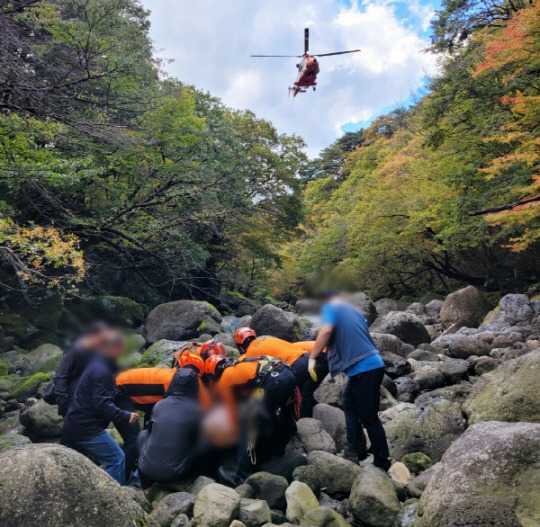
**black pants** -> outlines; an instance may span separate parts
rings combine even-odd
[[[139,423],[138,422],[118,425],[116,427],[124,442],[123,448],[125,456],[126,481],[128,481],[133,471],[135,470],[138,456],[137,440],[140,430]],[[119,391],[115,398],[115,404],[120,408],[134,413],[135,409],[127,395],[126,395]]]
[[[255,448],[258,463],[262,461],[259,455],[282,455],[289,440],[296,430],[293,405],[294,393],[296,386],[296,378],[289,367],[283,366],[266,374],[260,386],[264,391],[263,397],[259,404],[258,423],[259,432]],[[243,419],[241,435],[237,453],[237,473],[244,478],[251,474],[253,470],[252,462],[248,452],[249,438],[249,428],[254,423],[249,423],[247,419]]]
[[[314,394],[315,391],[327,375],[329,371],[327,357],[325,353],[319,355],[317,359],[315,370],[317,375],[317,382],[313,381],[308,370],[308,366],[310,354],[306,353],[294,362],[291,368],[296,378],[297,384],[300,390],[302,397],[300,411],[300,418],[307,417],[312,417],[313,413],[313,408],[317,403]]]
[[[389,453],[385,432],[378,415],[380,396],[380,388],[384,374],[384,366],[370,371],[358,374],[349,378],[343,392],[343,408],[345,413],[347,433],[347,446],[362,456],[367,450],[363,427],[367,431],[371,444],[374,457],[381,459],[388,459]]]

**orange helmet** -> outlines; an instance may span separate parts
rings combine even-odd
[[[215,338],[215,339],[210,340],[203,343],[200,348],[199,351],[200,356],[205,360],[209,358],[210,356],[214,355],[218,355],[226,358],[226,352],[225,348],[223,344],[219,339]]]
[[[256,335],[255,331],[247,327],[243,327],[236,330],[234,337],[235,342],[238,347],[243,348],[246,340],[251,337],[256,339]]]
[[[199,375],[203,375],[205,368],[205,364],[202,358],[198,355],[194,353],[187,350],[184,350],[180,355],[178,359],[179,366],[182,368],[190,368],[194,370]]]
[[[219,364],[226,360],[226,358],[220,355],[211,355],[205,362],[204,373],[209,376],[217,378],[219,376],[216,372],[217,368]]]

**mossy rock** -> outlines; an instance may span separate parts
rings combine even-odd
[[[17,342],[25,342],[37,333],[38,329],[28,321],[28,320],[18,313],[5,312],[0,314],[0,324],[7,336],[11,336],[15,338]]]
[[[97,319],[104,320],[112,324],[127,327],[136,327],[140,326],[144,318],[144,312],[141,305],[129,298],[118,296],[97,296],[99,297],[90,298],[72,306],[71,309],[81,322],[88,323]]]
[[[13,387],[20,379],[20,377],[16,375],[6,375],[1,377],[0,378],[0,392],[6,392],[10,393]]]
[[[36,394],[39,388],[40,384],[50,381],[51,379],[50,375],[40,372],[25,378],[21,378],[20,381],[15,383],[10,390],[10,395],[18,400],[22,402],[27,398]]]
[[[126,354],[129,354],[137,352],[142,352],[145,346],[146,342],[144,338],[141,334],[137,333],[133,333],[126,335],[126,342],[125,340],[126,348]]]
[[[150,366],[156,366],[159,364],[170,364],[174,352],[184,346],[187,342],[183,341],[174,341],[163,339],[156,342],[149,347],[142,356],[140,363],[141,365]]]
[[[428,469],[432,464],[431,458],[425,454],[421,452],[415,452],[407,454],[403,457],[401,461],[408,468],[411,473],[418,474]]]
[[[60,294],[51,290],[45,290],[41,296],[33,298],[32,304],[29,303],[22,293],[16,292],[11,292],[8,297],[7,303],[12,311],[21,315],[39,329],[54,332],[56,331],[63,309],[63,300]]]
[[[9,371],[9,364],[6,362],[0,359],[0,378],[8,375]]]
[[[53,344],[45,343],[28,353],[20,356],[15,362],[15,366],[20,370],[23,376],[33,375],[34,373],[43,372],[47,373],[55,371],[62,356],[63,352],[61,348]]]

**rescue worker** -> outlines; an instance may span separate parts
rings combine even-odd
[[[134,412],[123,410],[114,403],[115,391],[114,374],[117,367],[116,362],[124,352],[124,342],[123,335],[117,332],[113,332],[107,336],[100,351],[93,356],[81,376],[77,384],[72,401],[65,417],[61,442],[65,445],[91,455],[103,466],[106,472],[123,485],[125,481],[125,454],[106,429],[111,421],[117,427],[130,423],[135,423],[138,419],[138,415]]]
[[[239,485],[250,475],[257,460],[257,455],[263,452],[263,439],[270,437],[276,455],[283,455],[287,443],[296,429],[294,409],[296,380],[289,366],[281,360],[271,357],[259,357],[245,358],[235,361],[216,355],[208,358],[205,363],[205,374],[213,383],[216,393],[228,408],[229,417],[234,424],[240,427],[240,438],[237,454],[237,465],[235,470],[230,470],[220,467],[218,473],[224,482],[234,487]],[[247,403],[244,407],[243,415],[239,415],[239,405],[243,403]]]
[[[361,311],[341,298],[337,291],[328,291],[322,297],[322,325],[310,356],[309,367],[310,374],[315,378],[315,364],[324,347],[328,348],[328,360],[330,372],[333,377],[342,372],[346,374],[348,379],[343,392],[343,409],[345,414],[347,439],[344,457],[355,462],[366,458],[368,453],[363,428],[368,433],[374,458],[374,465],[386,471],[390,468],[389,451],[384,429],[378,416],[380,397],[380,388],[384,374],[384,364],[375,343],[370,335],[367,321]]]
[[[314,346],[314,342],[306,342],[290,343],[284,340],[269,336],[257,337],[255,331],[246,327],[237,329],[234,336],[237,349],[247,357],[255,357],[263,355],[271,356],[282,360],[289,365],[296,378],[297,385],[301,394],[300,417],[312,417],[313,408],[316,403],[314,392],[328,373],[328,366],[325,353],[319,356],[316,367],[317,373],[317,381],[313,381],[308,371],[310,353]]]
[[[199,435],[202,416],[202,411],[197,401],[198,397],[199,383],[196,373],[188,368],[182,368],[175,372],[169,385],[164,399],[156,404],[152,412],[147,430],[141,432],[138,442],[139,446],[139,454],[138,469],[143,488],[147,488],[154,482],[168,482],[185,478],[196,464],[197,450],[202,444]]]
[[[174,353],[172,361],[172,367],[179,367],[179,358],[182,353],[187,350],[200,356],[205,361],[210,355],[220,355],[226,358],[226,351],[224,345],[219,339],[215,338],[198,345],[194,343],[188,343]]]

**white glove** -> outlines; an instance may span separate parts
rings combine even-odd
[[[316,364],[316,360],[311,358],[310,357],[308,364],[308,371],[310,376],[314,382],[317,382]]]

